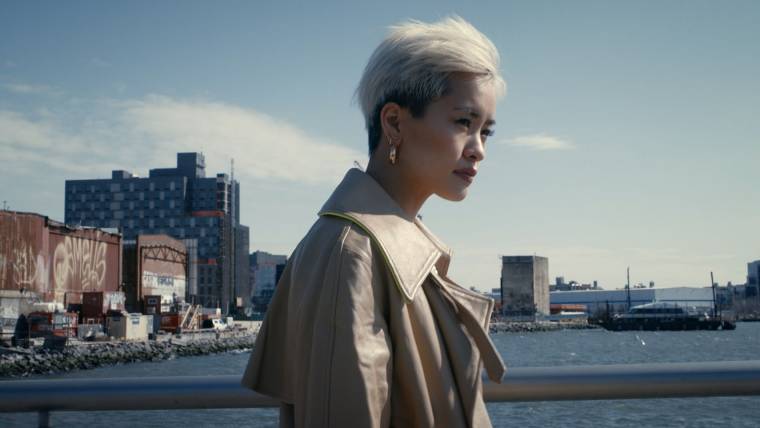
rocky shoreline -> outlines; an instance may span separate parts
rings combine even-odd
[[[171,359],[183,356],[197,356],[252,348],[256,334],[247,334],[216,337],[214,335],[190,338],[183,337],[156,341],[84,342],[68,346],[62,351],[54,351],[41,348],[27,349],[10,348],[0,356],[0,378],[26,377],[37,374],[51,374],[76,370],[83,370],[104,366],[134,362],[157,361]]]
[[[575,330],[598,329],[599,326],[587,323],[576,322],[570,323],[544,322],[539,321],[535,322],[505,322],[495,321],[490,324],[489,329],[490,333],[498,333],[502,332],[511,333],[542,332],[565,330]]]

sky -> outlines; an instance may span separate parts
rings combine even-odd
[[[12,210],[35,212],[63,220],[65,179],[109,178],[112,170],[125,169],[146,177],[149,168],[174,167],[177,152],[198,151],[205,153],[208,174],[230,171],[231,158],[241,187],[241,222],[251,227],[251,249],[289,255],[312,224],[321,205],[355,161],[366,166],[366,131],[353,95],[365,63],[392,24],[411,19],[434,21],[456,13],[490,37],[500,52],[508,91],[497,107],[496,129],[468,198],[458,204],[432,197],[420,211],[427,226],[455,251],[449,275],[464,286],[487,290],[498,287],[502,255],[537,255],[549,258],[549,275],[612,289],[624,286],[629,265],[632,284],[655,282],[656,287],[709,286],[711,270],[719,283],[745,283],[748,262],[760,259],[760,58],[760,1],[613,1],[492,1],[466,2],[389,0],[382,2],[256,2],[250,1],[0,2],[0,201]]]

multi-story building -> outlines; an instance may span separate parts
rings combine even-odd
[[[125,242],[134,241],[139,234],[165,234],[183,241],[187,248],[190,269],[188,273],[187,300],[209,307],[220,307],[225,314],[234,311],[237,304],[236,294],[247,287],[248,228],[240,224],[240,185],[223,172],[213,177],[206,177],[204,156],[199,153],[177,153],[177,167],[151,169],[147,178],[135,176],[124,170],[113,171],[110,179],[67,180],[65,186],[65,220],[67,224],[121,229]]]
[[[546,316],[550,315],[549,298],[549,288],[548,259],[540,256],[502,256],[501,286],[502,302],[502,312],[506,317],[531,319],[537,316]]]
[[[262,313],[266,311],[273,295],[278,281],[287,262],[287,257],[284,255],[275,255],[261,251],[256,251],[250,255],[250,268],[251,296],[250,300],[252,303],[254,311]]]
[[[760,260],[756,260],[748,263],[748,271],[746,289],[746,294],[748,297],[755,296],[760,296]]]

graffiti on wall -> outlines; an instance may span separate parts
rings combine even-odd
[[[11,265],[13,272],[13,281],[20,288],[29,288],[38,285],[44,284],[45,278],[45,262],[41,255],[36,255],[31,246],[22,243],[12,250],[12,261]]]
[[[37,289],[41,290],[45,288],[47,280],[47,263],[45,258],[34,245],[34,240],[24,239],[23,230],[26,225],[18,218],[5,215],[0,224],[0,286],[4,289],[15,289],[22,290]],[[11,281],[7,285],[6,281]]]
[[[107,246],[105,242],[100,242],[82,239],[67,237],[57,245],[53,257],[53,273],[56,289],[81,289],[81,291],[93,291],[102,290],[106,275],[106,252]],[[81,284],[81,288],[74,286]]]

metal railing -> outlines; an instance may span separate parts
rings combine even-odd
[[[746,361],[618,365],[510,368],[502,384],[484,383],[484,400],[491,402],[661,398],[760,395],[760,360]],[[38,412],[40,426],[48,426],[51,411],[87,411],[238,408],[273,407],[278,405],[277,401],[249,390],[240,385],[240,375],[192,376],[141,378],[66,379],[6,381],[0,382],[0,412]]]

